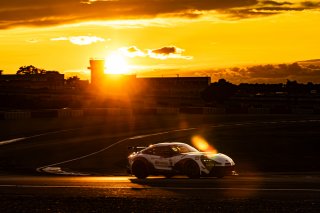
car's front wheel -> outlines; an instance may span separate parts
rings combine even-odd
[[[139,179],[144,179],[149,176],[148,168],[147,167],[145,163],[139,160],[140,161],[135,161],[132,166],[132,174],[136,176]]]
[[[198,165],[195,161],[189,160],[191,161],[187,161],[184,166],[184,173],[190,178],[200,178],[200,169]]]
[[[222,178],[226,175],[222,172],[218,172],[215,176],[218,178]]]

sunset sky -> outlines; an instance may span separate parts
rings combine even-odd
[[[291,63],[297,61],[320,58],[320,1],[302,1],[298,0],[278,1],[244,0],[22,0],[0,0],[0,70],[4,70],[4,74],[14,74],[20,66],[32,64],[37,67],[67,73],[87,72],[90,58],[107,58],[107,68],[116,69],[118,63],[124,73],[134,73],[140,75],[158,76],[165,75],[211,75],[228,78],[228,74],[218,70],[225,67],[246,66],[261,64],[268,64]],[[233,73],[230,79],[241,82],[249,79]]]

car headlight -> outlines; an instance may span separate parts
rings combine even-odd
[[[206,166],[204,167],[210,168],[217,165],[221,165],[221,163],[209,158],[206,156],[201,156],[201,162]]]

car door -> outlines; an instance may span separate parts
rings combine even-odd
[[[151,163],[154,165],[155,169],[162,170],[172,170],[173,163],[171,158],[172,158],[174,154],[170,147],[166,146],[159,146],[161,147],[156,147],[154,148],[152,157],[150,159]]]

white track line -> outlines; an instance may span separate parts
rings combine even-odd
[[[3,145],[12,143],[24,140],[27,138],[23,137],[22,138],[18,138],[2,141],[0,141],[0,146]]]
[[[17,138],[13,139],[6,140],[4,141],[0,141],[0,146],[3,145],[12,143],[22,141],[28,139],[36,138],[38,137],[45,136],[47,135],[60,133],[72,131],[80,129],[83,129],[83,127],[78,127],[80,128],[75,128],[63,130],[61,130],[49,132],[39,134],[26,137]]]

